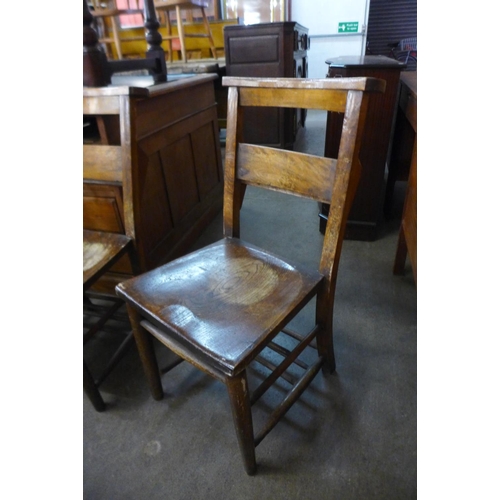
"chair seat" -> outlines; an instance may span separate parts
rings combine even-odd
[[[84,230],[83,233],[83,284],[84,290],[90,286],[94,280],[99,277],[115,262],[126,252],[127,248],[131,241],[130,237],[121,234]]]
[[[295,314],[298,305],[306,303],[314,294],[323,277],[320,273],[302,269],[241,240],[228,238],[121,284],[117,288],[118,295],[135,304],[143,316],[156,326],[168,328],[176,340],[192,354],[202,355],[208,366],[228,375],[233,375],[244,369],[259,352],[258,346],[277,333]]]

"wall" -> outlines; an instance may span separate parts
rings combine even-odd
[[[326,59],[347,55],[364,55],[366,40],[366,29],[370,0],[313,0],[291,0],[291,21],[295,21],[309,29],[309,34],[311,38],[311,46],[308,56],[309,78],[325,78],[327,70]],[[339,33],[339,24],[344,22],[358,22],[358,32],[346,34]]]

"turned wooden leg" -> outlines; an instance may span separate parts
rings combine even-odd
[[[155,400],[161,400],[163,397],[163,392],[160,373],[157,362],[151,335],[140,325],[140,316],[134,308],[127,303],[127,310],[140,357],[150,388],[150,390]]]
[[[83,385],[84,391],[94,407],[96,411],[101,412],[105,410],[105,404],[100,393],[88,368],[84,360],[83,365]]]
[[[250,398],[247,379],[245,371],[237,376],[226,380],[231,406],[236,433],[246,472],[250,475],[254,475],[256,471],[255,446],[254,440]]]

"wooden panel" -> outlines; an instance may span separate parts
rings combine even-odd
[[[335,95],[335,99],[332,99],[332,95],[331,91],[319,90],[316,91],[317,95],[313,99],[307,94],[300,93],[292,89],[287,89],[279,90],[271,88],[267,89],[259,89],[258,93],[254,89],[248,88],[240,88],[240,103],[244,106],[269,106],[279,100],[281,106],[291,108],[318,109],[340,112],[345,109],[347,93],[341,91]]]
[[[84,89],[86,99],[94,98],[102,107],[89,105],[87,110],[98,116],[104,111],[113,109],[114,105],[107,105],[107,101],[118,103],[119,97],[122,101],[121,115],[105,116],[115,122],[111,128],[120,129],[122,182],[83,180],[93,191],[84,193],[84,223],[88,228],[126,233],[134,238],[141,271],[149,270],[187,251],[202,231],[222,207],[222,182],[216,171],[222,172],[214,90],[215,75],[201,75],[146,88],[120,86],[109,86],[104,88]],[[109,165],[118,163],[120,154],[114,148],[99,146],[94,142],[84,154],[87,174],[100,179],[118,179],[118,171]],[[112,270],[120,272],[120,277],[131,270],[128,262],[121,262]],[[105,289],[113,293],[112,285],[115,274],[107,273]],[[204,199],[200,199],[198,188],[199,183],[204,191]],[[128,215],[125,225],[124,212]]]
[[[308,29],[294,22],[275,22],[244,26],[229,26],[224,30],[226,57],[226,72],[229,79],[233,77],[248,77],[285,78],[307,77],[306,61],[307,57],[307,44],[299,46],[299,42],[307,37]],[[293,109],[279,109],[268,107],[246,110],[244,132],[245,142],[255,144],[264,144],[288,149],[292,148],[297,130],[297,117],[297,111]],[[296,58],[303,62],[301,74],[297,75],[297,67]]]
[[[201,84],[196,88],[189,87],[185,88],[180,87],[177,92],[168,93],[157,97],[153,99],[147,99],[137,102],[137,116],[136,131],[138,139],[145,137],[158,131],[166,126],[175,124],[179,120],[184,119],[201,111],[215,106],[214,97],[214,85],[212,79]]]
[[[238,64],[279,62],[279,56],[280,38],[279,34],[272,34],[268,35],[255,35],[248,37],[234,37],[231,41],[231,49],[228,55],[229,64],[233,65]]]
[[[167,147],[161,150],[160,154],[172,216],[173,224],[176,225],[199,201],[194,160],[189,136],[185,136]]]
[[[329,203],[331,199],[331,190],[335,173],[336,160],[301,153],[275,149],[241,143],[238,147],[237,166],[237,177],[245,183],[256,185],[265,185],[277,190],[311,198],[321,202]],[[268,169],[268,164],[273,164],[273,170]]]
[[[141,162],[140,175],[141,173],[141,179],[139,188],[140,192],[140,198],[139,202],[141,209],[137,223],[140,232],[137,236],[140,238],[145,258],[151,249],[155,247],[163,238],[165,234],[172,230],[173,226],[173,222],[168,194],[165,183],[159,152],[150,156]]]
[[[192,146],[195,164],[199,198],[201,200],[205,198],[207,194],[211,192],[217,184],[221,182],[222,177],[222,173],[219,167],[220,163],[217,158],[221,155],[218,149],[218,130],[214,130],[214,122],[212,121],[195,130],[191,135]]]
[[[195,130],[199,128],[201,124],[211,123],[215,118],[215,106],[211,106],[210,108],[191,115],[182,120],[172,123],[168,123],[160,130],[140,140],[140,148],[148,156],[162,149],[186,136],[191,134]]]
[[[87,96],[83,98],[83,115],[94,115],[119,114],[120,108],[120,98],[117,96],[111,96],[95,97]]]
[[[106,231],[120,233],[124,233],[123,214],[123,205],[121,187],[118,186],[95,184],[83,182],[83,228],[89,230]]]
[[[120,146],[90,145],[83,145],[83,178],[96,180],[117,182],[121,182],[122,178],[122,152]]]

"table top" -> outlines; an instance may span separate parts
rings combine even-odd
[[[343,56],[327,59],[325,62],[331,67],[350,68],[354,67],[375,68],[392,68],[400,70],[405,68],[406,64],[382,55],[365,55],[363,56]]]

